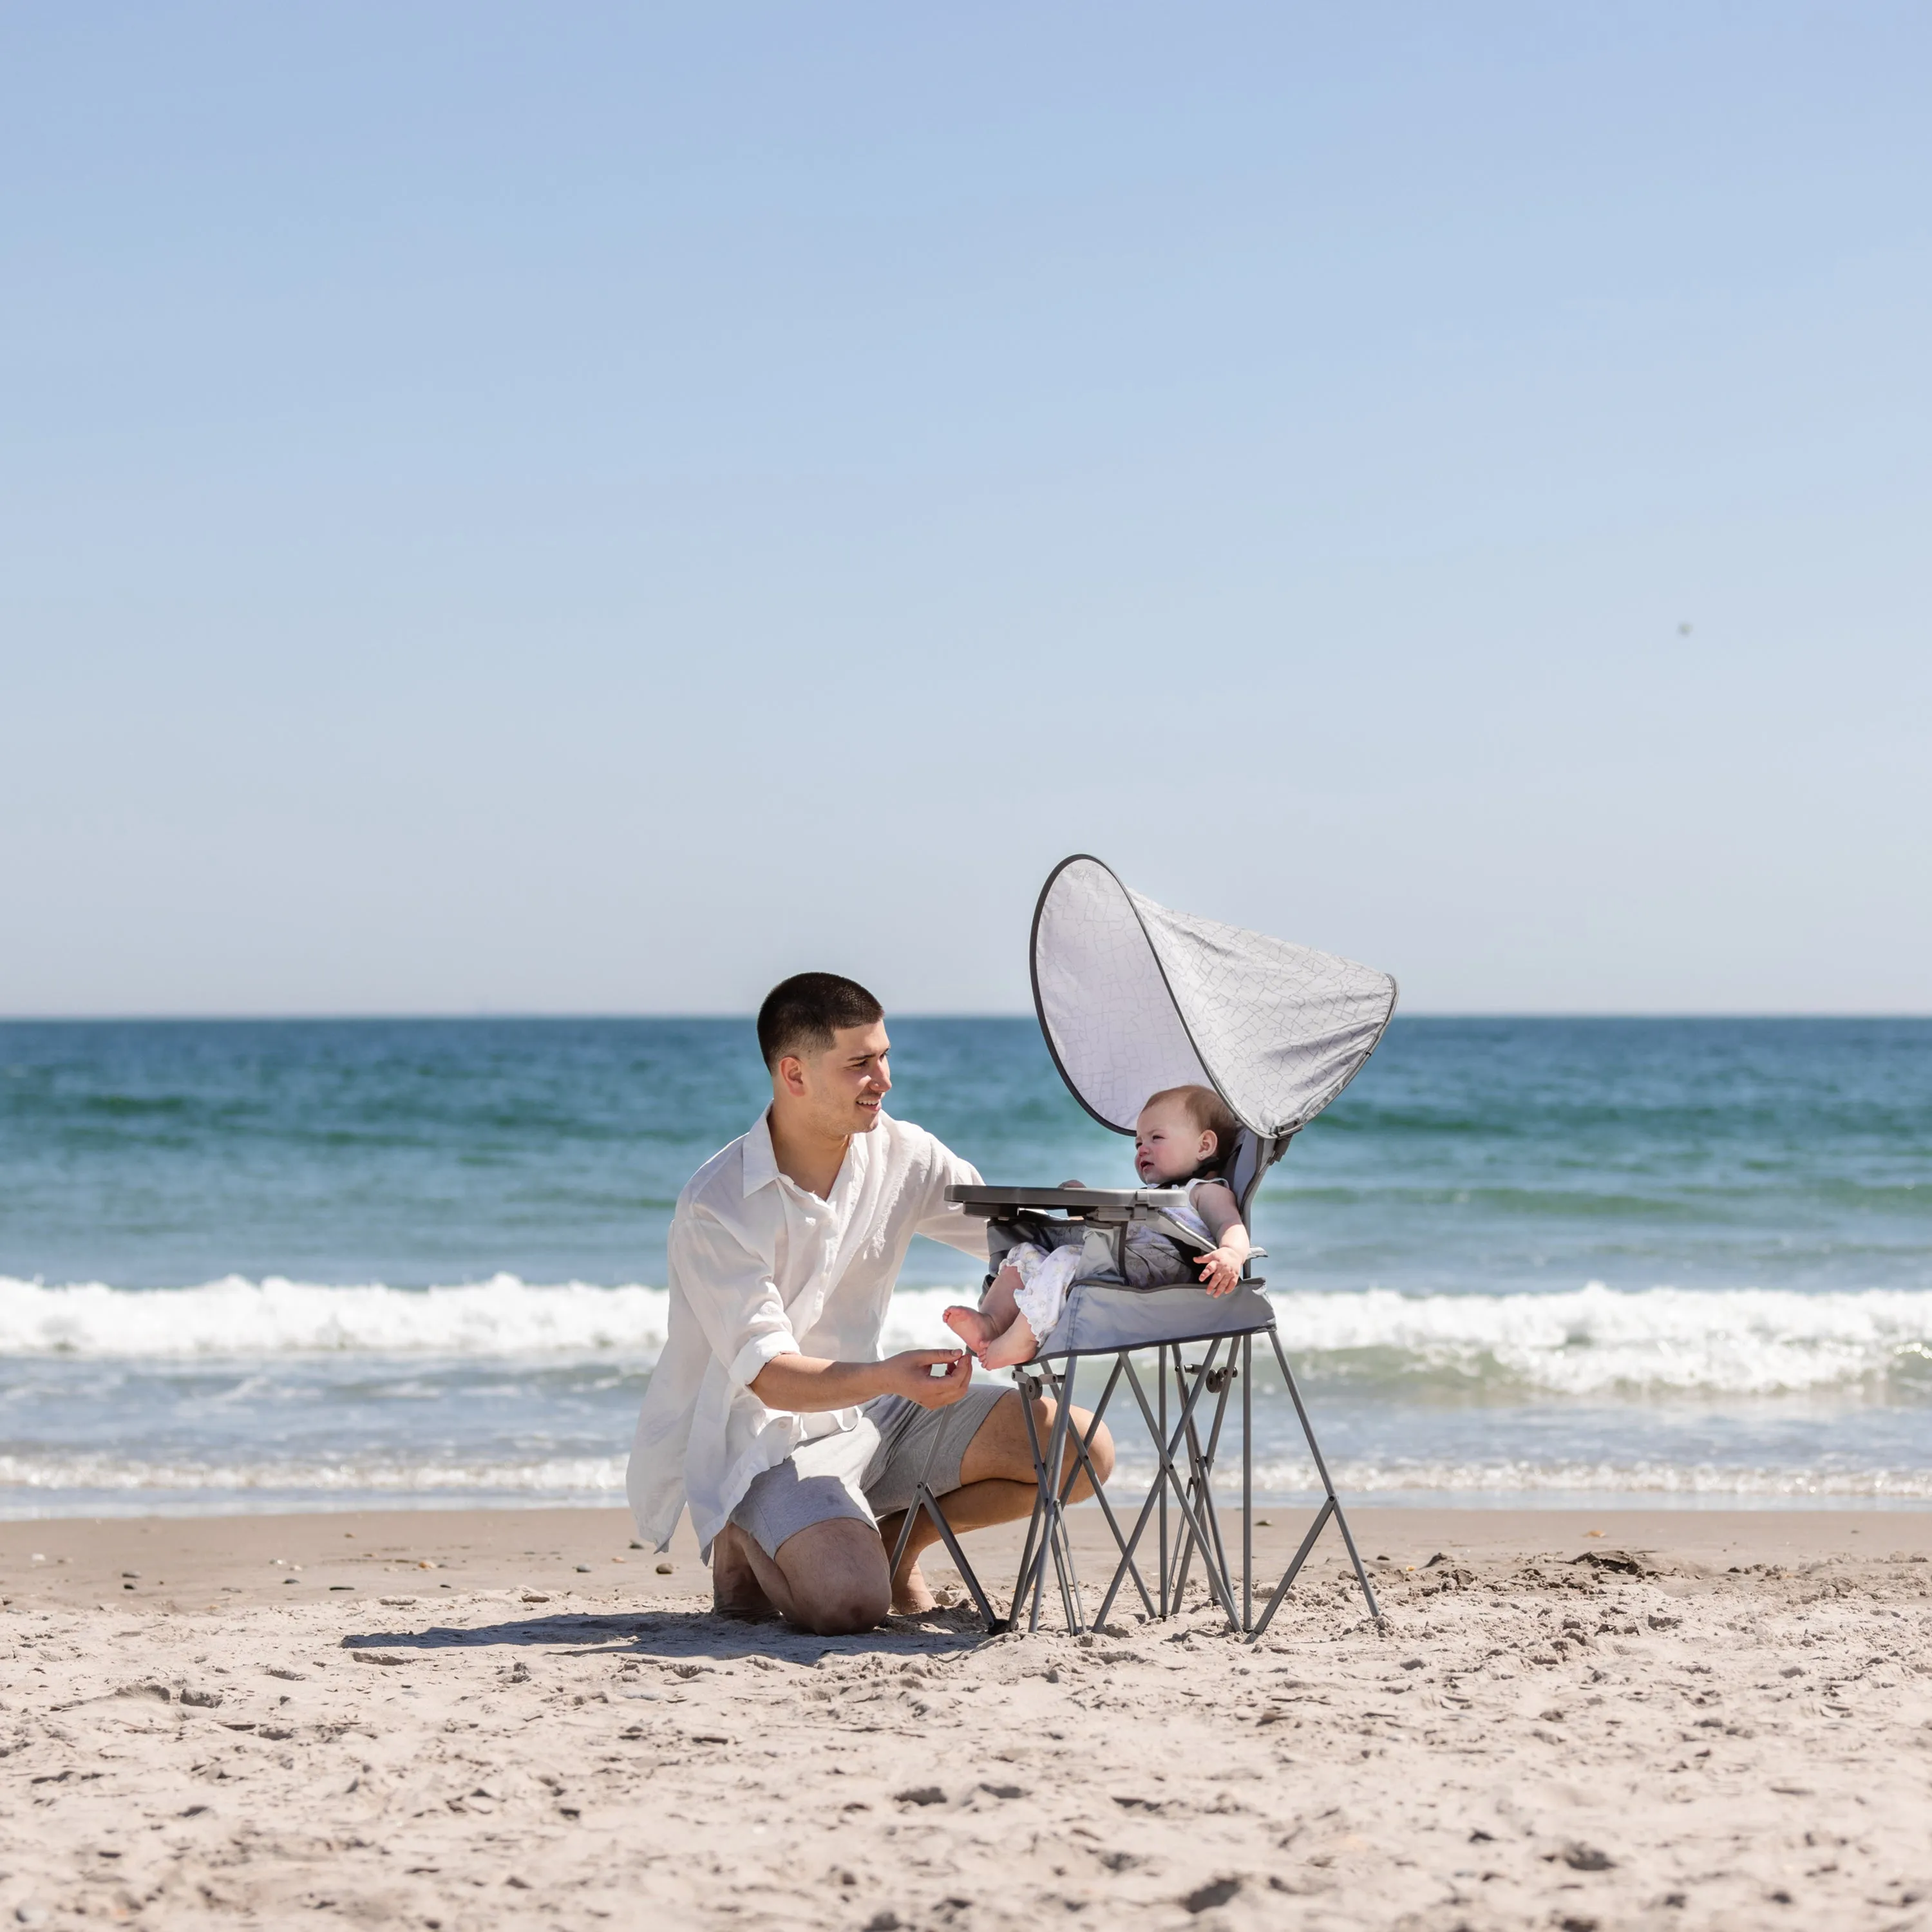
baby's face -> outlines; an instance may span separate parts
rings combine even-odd
[[[1174,1101],[1144,1108],[1138,1118],[1136,1130],[1136,1167],[1143,1186],[1158,1186],[1185,1178],[1209,1155],[1210,1137],[1196,1126],[1184,1106]]]

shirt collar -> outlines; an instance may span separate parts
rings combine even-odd
[[[761,1113],[752,1130],[742,1137],[743,1195],[747,1198],[764,1186],[776,1184],[780,1178],[770,1136],[769,1113]],[[836,1198],[846,1185],[856,1183],[860,1171],[868,1157],[870,1150],[864,1145],[879,1131],[876,1126],[871,1134],[852,1136],[832,1192]]]
[[[768,1113],[761,1113],[754,1126],[742,1138],[743,1194],[747,1197],[777,1180],[778,1174],[771,1140]]]

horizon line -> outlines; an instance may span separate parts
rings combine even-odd
[[[0,1026],[18,1025],[472,1023],[484,1021],[536,1023],[640,1022],[753,1024],[755,1011],[506,1009],[492,1008],[342,1011],[23,1012],[0,1014]],[[1820,1008],[1761,1009],[1399,1009],[1394,1018],[1468,1021],[1669,1021],[1932,1020],[1932,1010]],[[902,1020],[1036,1020],[1035,1012],[1027,1008],[1002,1010],[905,1008],[888,1016]]]

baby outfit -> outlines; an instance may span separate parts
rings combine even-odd
[[[1015,1293],[1016,1306],[1037,1340],[1043,1341],[1059,1320],[1068,1290],[1079,1270],[1087,1229],[1083,1223],[1041,1220],[1034,1228],[1039,1238],[1018,1243],[1008,1250],[1004,1259],[1019,1273],[1022,1286]],[[1133,1222],[1126,1228],[1126,1278],[1130,1286],[1142,1288],[1171,1284],[1198,1285],[1198,1256],[1150,1224]],[[1217,1178],[1186,1183],[1187,1204],[1162,1211],[1201,1240],[1205,1250],[1215,1246],[1213,1236],[1192,1204],[1194,1190]]]

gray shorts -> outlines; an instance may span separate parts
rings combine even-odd
[[[959,1486],[961,1462],[968,1445],[994,1406],[1010,1391],[996,1386],[980,1386],[944,1408],[926,1410],[902,1396],[883,1395],[863,1406],[857,1427],[807,1442],[784,1462],[755,1477],[730,1517],[772,1558],[788,1538],[817,1522],[843,1519],[876,1526],[878,1519],[908,1508],[922,1476],[937,1497]]]

